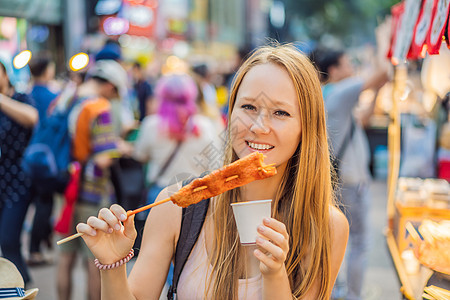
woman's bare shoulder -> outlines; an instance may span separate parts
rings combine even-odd
[[[153,227],[164,229],[165,234],[169,234],[173,239],[176,246],[176,244],[180,230],[181,224],[182,208],[171,201],[169,201],[152,208],[152,209],[148,217],[147,223]],[[180,188],[176,183],[163,189],[158,196],[154,202],[160,202],[168,198],[179,190]]]
[[[330,220],[332,231],[332,241],[347,241],[349,233],[349,226],[348,221],[344,214],[336,207],[332,206],[330,210]]]
[[[129,281],[130,287],[136,297],[140,299],[157,299],[161,293],[166,279],[167,273],[175,251],[181,224],[182,209],[170,201],[161,204],[152,208],[146,220],[140,252],[137,260],[129,276]],[[161,192],[155,202],[159,202],[164,199],[168,198],[172,187],[168,187]],[[152,285],[148,286],[148,282],[152,282]]]

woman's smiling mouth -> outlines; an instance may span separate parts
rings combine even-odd
[[[274,146],[267,144],[256,143],[254,142],[246,141],[246,143],[251,149],[263,151],[266,150],[270,150],[274,148]]]

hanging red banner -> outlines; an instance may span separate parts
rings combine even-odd
[[[450,12],[449,15],[447,19],[447,27],[445,37],[447,45],[447,46],[450,50],[450,37],[449,39],[450,33]]]
[[[434,6],[433,11],[432,20],[432,24],[428,33],[426,42],[429,54],[439,54],[439,50],[441,46],[442,42],[442,38],[444,34],[445,26],[448,18],[450,6],[450,0],[437,0]]]
[[[389,50],[387,56],[388,58],[392,59],[394,51],[394,48],[396,44],[397,40],[397,34],[399,30],[401,21],[401,16],[403,15],[404,11],[404,2],[401,2],[391,7],[392,23],[391,23],[392,28],[391,32],[392,32],[390,45]]]
[[[431,19],[434,3],[438,0],[424,0],[420,11],[418,19],[414,28],[412,42],[407,57],[409,59],[417,59],[421,57],[422,49],[426,41],[427,34],[428,34],[431,23]]]

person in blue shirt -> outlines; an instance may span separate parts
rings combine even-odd
[[[32,58],[29,64],[30,70],[34,83],[30,95],[34,100],[39,113],[39,120],[42,121],[46,118],[47,114],[47,110],[51,102],[56,98],[57,94],[50,90],[48,86],[50,81],[54,79],[55,73],[55,64],[48,55],[39,55]]]
[[[51,216],[53,208],[53,193],[41,189],[33,183],[30,191],[35,204],[36,209],[30,239],[30,255],[27,263],[31,266],[44,264],[48,263],[41,250],[41,244],[45,243],[49,249],[52,245],[51,240],[52,231]],[[39,123],[45,122],[48,115],[48,109],[51,102],[56,98],[57,94],[49,89],[49,82],[54,79],[55,73],[55,64],[51,58],[45,54],[39,54],[32,58],[29,65],[33,81],[33,86],[30,95],[34,100],[39,114]]]

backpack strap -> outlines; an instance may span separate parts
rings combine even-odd
[[[172,284],[169,289],[167,296],[169,300],[173,300],[176,296],[178,283],[181,273],[190,254],[197,240],[203,226],[206,215],[209,205],[210,200],[209,198],[182,209],[182,219],[179,238],[177,244],[175,255],[173,279]],[[183,181],[183,186],[184,186],[194,180],[194,178]],[[209,172],[205,172],[200,177],[204,176]]]

